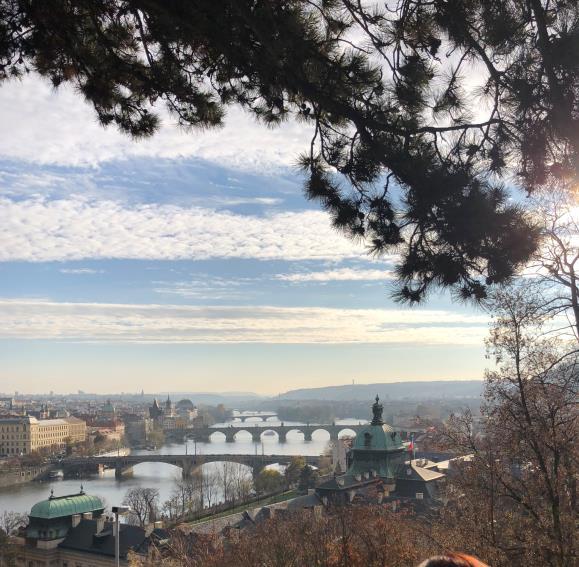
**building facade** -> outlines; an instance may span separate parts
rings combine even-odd
[[[51,493],[49,498],[34,505],[30,511],[28,524],[13,540],[16,550],[15,556],[11,564],[17,567],[107,567],[115,565],[115,543],[116,535],[113,522],[104,515],[105,505],[100,498],[85,494],[81,487],[80,493],[56,497]],[[153,541],[157,546],[168,536],[163,529],[146,529],[136,526],[120,524],[119,555],[121,565],[128,565],[129,551],[142,556],[147,554],[149,546]],[[0,550],[0,565],[2,559]]]
[[[67,443],[77,443],[86,441],[86,422],[73,417],[58,419],[39,420],[30,416],[10,417],[0,418],[0,455],[26,455],[39,450],[52,448],[56,449],[65,447]]]
[[[152,405],[149,409],[149,415],[157,429],[162,429],[166,431],[182,430],[192,426],[198,414],[196,406],[189,400],[182,400],[175,406],[172,402],[169,396],[161,408],[158,402],[155,398]]]

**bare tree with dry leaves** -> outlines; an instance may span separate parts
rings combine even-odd
[[[561,567],[575,565],[577,561],[577,548],[574,536],[576,527],[577,501],[576,477],[578,458],[576,439],[579,432],[579,419],[576,408],[579,373],[579,345],[564,329],[558,333],[557,317],[545,307],[545,299],[533,282],[496,293],[493,300],[494,318],[488,343],[488,352],[496,366],[486,374],[485,401],[482,408],[483,423],[476,424],[469,413],[451,418],[445,433],[450,444],[457,452],[471,456],[456,467],[446,519],[467,537],[477,541],[480,549],[494,556],[493,565],[549,565]]]

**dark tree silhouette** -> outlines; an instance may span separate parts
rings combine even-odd
[[[162,100],[183,126],[206,127],[221,125],[226,105],[239,104],[267,124],[277,124],[290,116],[311,123],[315,133],[309,150],[299,162],[308,175],[306,194],[330,213],[335,226],[353,238],[363,238],[372,253],[399,253],[397,297],[402,301],[419,302],[433,286],[449,287],[465,298],[483,299],[488,285],[507,281],[535,250],[539,232],[518,206],[509,201],[501,180],[510,179],[529,191],[552,182],[575,183],[578,165],[579,6],[571,0],[400,0],[371,6],[358,0],[215,0],[208,2],[165,0],[0,0],[0,80],[34,70],[56,85],[71,81],[93,106],[102,124],[114,124],[134,137],[152,135],[159,124],[154,104]]]

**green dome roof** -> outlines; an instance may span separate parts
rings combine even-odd
[[[404,445],[400,436],[393,428],[385,424],[380,425],[369,425],[357,433],[353,446],[354,450],[358,449],[368,451],[366,450],[389,451],[403,449]]]
[[[49,499],[39,502],[33,506],[29,515],[32,518],[51,519],[104,510],[104,504],[98,497],[85,494],[86,493],[82,492],[78,494],[58,497],[51,496]]]
[[[384,423],[382,419],[383,407],[377,395],[375,401],[372,407],[373,414],[373,418],[370,424],[359,432],[356,436],[353,447],[354,450],[360,450],[395,451],[404,448],[402,440],[397,432],[390,426]]]
[[[399,434],[391,426],[384,424],[382,419],[383,407],[376,395],[376,400],[372,407],[373,418],[370,424],[359,431],[356,436],[352,449],[352,460],[346,476],[354,476],[374,472],[381,478],[393,479],[398,465],[404,462],[405,454],[405,447]]]

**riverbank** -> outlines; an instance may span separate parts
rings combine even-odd
[[[0,489],[8,488],[21,485],[29,482],[46,478],[49,472],[54,468],[54,464],[47,464],[28,467],[20,467],[13,469],[0,469]]]
[[[154,462],[145,462],[134,467],[132,475],[116,478],[114,470],[105,470],[102,475],[83,475],[68,479],[27,482],[17,486],[0,490],[0,510],[8,510],[20,513],[27,513],[36,502],[48,498],[52,489],[56,496],[79,493],[81,483],[86,493],[96,495],[104,499],[108,506],[120,505],[129,489],[136,488],[154,488],[159,490],[159,500],[161,505],[172,498],[176,485],[182,477],[182,470],[170,464]],[[280,443],[277,436],[263,436],[260,443],[254,442],[250,433],[242,432],[237,434],[233,443],[226,441],[224,435],[214,434],[209,442],[195,442],[190,440],[185,443],[167,444],[153,451],[141,451],[133,449],[131,454],[141,455],[170,454],[225,455],[229,453],[253,455],[260,454],[275,454],[291,456],[318,456],[326,450],[329,439],[328,433],[321,431],[314,432],[312,441],[305,441],[297,426],[295,431],[288,433],[286,443]],[[202,465],[209,471],[217,471],[219,465],[210,464]],[[342,425],[357,424],[359,420],[340,420]],[[271,424],[279,425],[276,421]]]

